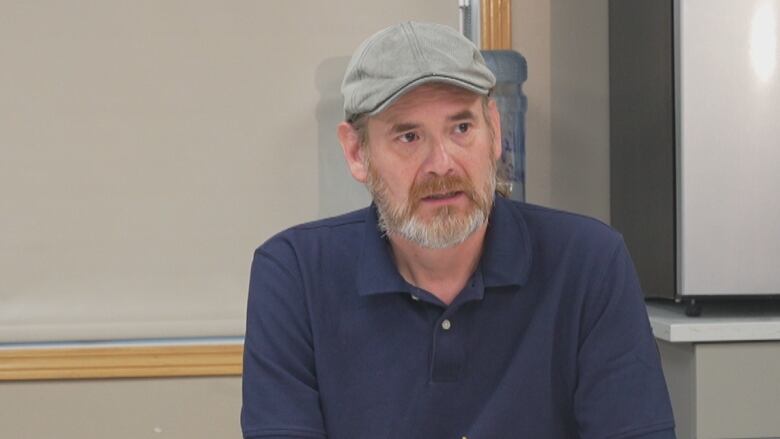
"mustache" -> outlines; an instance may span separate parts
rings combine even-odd
[[[472,183],[467,179],[463,177],[455,175],[446,175],[444,176],[435,176],[415,184],[410,189],[409,194],[409,198],[415,205],[419,203],[421,199],[434,195],[455,192],[462,192],[472,200],[476,199],[476,191]]]

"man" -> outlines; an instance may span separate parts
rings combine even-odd
[[[494,194],[497,186],[496,164],[501,152],[499,113],[489,94],[496,81],[476,48],[457,32],[443,25],[404,23],[378,32],[359,47],[348,66],[343,85],[347,120],[338,126],[338,135],[352,176],[367,186],[375,202],[369,208],[290,229],[270,239],[256,251],[251,274],[245,349],[242,425],[245,438],[533,438],[674,438],[673,421],[667,391],[635,272],[620,235],[602,223],[581,216],[510,201]]]

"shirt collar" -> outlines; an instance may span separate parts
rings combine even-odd
[[[378,214],[373,203],[366,211],[366,219],[360,258],[358,262],[357,285],[358,291],[361,296],[383,293],[402,292],[409,292],[410,286],[403,278],[398,271],[393,258],[389,241],[378,226]]]
[[[519,211],[511,208],[509,201],[497,195],[491,212],[482,255],[479,266],[484,287],[493,287],[513,285],[520,286],[526,283],[530,270],[532,253],[526,224]],[[360,258],[358,262],[357,285],[358,291],[361,296],[384,293],[401,292],[411,292],[411,287],[399,273],[395,264],[389,242],[378,227],[378,215],[374,204],[366,210],[366,219]]]
[[[530,272],[532,260],[532,249],[527,225],[519,209],[512,208],[512,202],[497,194],[490,217],[485,239],[482,258],[480,262],[484,287],[493,287],[513,285],[522,286],[527,282]]]

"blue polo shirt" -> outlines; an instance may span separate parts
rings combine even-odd
[[[430,293],[407,283],[395,267],[387,239],[377,230],[377,214],[373,207],[336,217],[294,227],[270,239],[256,251],[251,272],[244,360],[242,426],[246,438],[412,439],[563,438],[569,439],[674,438],[672,410],[636,273],[620,235],[606,225],[591,218],[497,198],[490,216],[481,262],[460,294],[448,307]]]

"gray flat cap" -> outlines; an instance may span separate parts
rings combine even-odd
[[[433,82],[445,82],[486,96],[495,84],[495,77],[486,65],[482,55],[472,42],[455,30],[447,26],[429,23],[406,22],[381,30],[363,42],[354,53],[347,68],[341,89],[344,96],[344,108],[347,121],[360,114],[377,114],[385,109],[406,92],[422,84]]]

